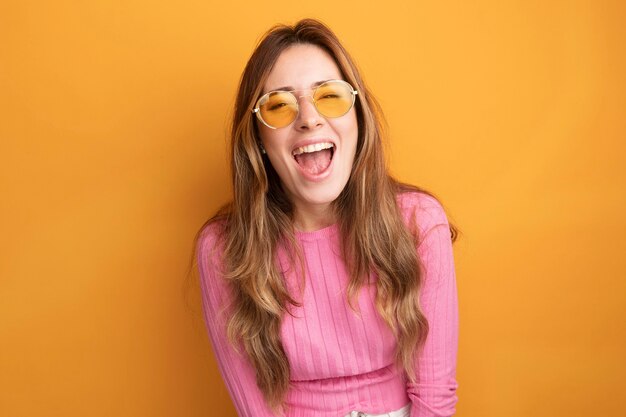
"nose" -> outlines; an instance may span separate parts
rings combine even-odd
[[[313,98],[309,95],[302,95],[298,97],[299,113],[296,122],[296,127],[301,130],[311,130],[323,125],[325,119],[319,113],[313,102]]]

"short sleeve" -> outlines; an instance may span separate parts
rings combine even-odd
[[[196,250],[201,289],[204,318],[210,339],[220,372],[239,416],[244,417],[278,417],[279,415],[272,413],[264,399],[261,392],[256,383],[255,372],[242,346],[237,353],[226,337],[226,326],[231,296],[222,274],[221,250],[217,240],[219,225],[211,224],[204,229],[199,238]]]
[[[414,215],[419,225],[420,233],[417,250],[422,269],[422,286],[420,292],[420,306],[429,324],[429,332],[424,346],[415,359],[416,382],[407,382],[407,392],[411,402],[411,417],[420,417],[451,416],[456,412],[455,407],[458,400],[456,393],[458,386],[456,378],[456,370],[458,343],[458,305],[456,279],[450,230],[449,225],[444,209],[436,199],[424,194],[409,196],[409,202],[405,201],[404,209]]]

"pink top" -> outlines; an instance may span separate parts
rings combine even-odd
[[[420,235],[417,251],[424,267],[423,284],[420,295],[420,305],[430,325],[430,330],[423,352],[415,358],[416,384],[408,383],[405,374],[393,365],[396,342],[391,331],[377,312],[374,304],[376,285],[362,287],[358,300],[361,317],[352,311],[345,300],[349,275],[341,256],[339,229],[334,225],[312,232],[295,232],[303,248],[307,271],[302,308],[289,307],[295,318],[285,314],[281,329],[282,342],[289,361],[291,385],[286,398],[287,417],[341,417],[355,410],[376,414],[397,410],[411,402],[411,417],[448,416],[454,415],[457,398],[456,363],[458,339],[458,308],[453,253],[448,222],[442,206],[434,198],[422,193],[411,192],[399,195],[398,200],[406,223],[415,213]],[[218,272],[222,253],[215,243],[217,226],[214,222],[203,231],[197,247],[205,320],[220,371],[239,415],[260,417],[275,416],[269,410],[255,381],[255,373],[247,358],[236,353],[227,341],[224,315],[217,314],[230,300],[227,287]],[[289,270],[283,275],[290,290],[297,288],[298,278]],[[279,255],[280,265],[287,265],[284,256]]]

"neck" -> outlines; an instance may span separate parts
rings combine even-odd
[[[294,220],[293,220],[295,229],[301,231],[307,232],[314,231],[330,226],[336,222],[336,217],[330,204],[326,204],[317,206],[295,207]]]

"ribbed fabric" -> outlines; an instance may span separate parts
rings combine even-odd
[[[302,246],[305,258],[306,278],[301,307],[290,307],[291,315],[285,315],[281,327],[281,339],[290,364],[291,387],[286,398],[286,417],[341,417],[355,410],[376,414],[399,409],[410,402],[412,417],[450,416],[454,414],[457,400],[456,362],[458,341],[458,306],[453,254],[448,221],[442,207],[434,198],[422,193],[410,192],[397,196],[406,224],[416,223],[421,237],[416,249],[423,268],[423,282],[419,297],[420,305],[429,323],[430,331],[423,350],[415,359],[416,384],[408,383],[405,373],[393,365],[396,342],[391,331],[375,309],[376,275],[372,274],[373,283],[361,289],[358,299],[359,315],[348,306],[346,299],[349,274],[340,252],[340,233],[336,224],[314,232],[297,232],[296,237]],[[239,415],[243,417],[267,417],[276,415],[270,412],[255,381],[255,373],[242,348],[239,355],[228,342],[225,330],[231,293],[222,277],[221,249],[217,242],[219,224],[213,223],[202,232],[197,249],[205,320],[220,371]],[[278,258],[288,290],[299,301],[299,275],[292,269],[284,252],[279,252]]]

